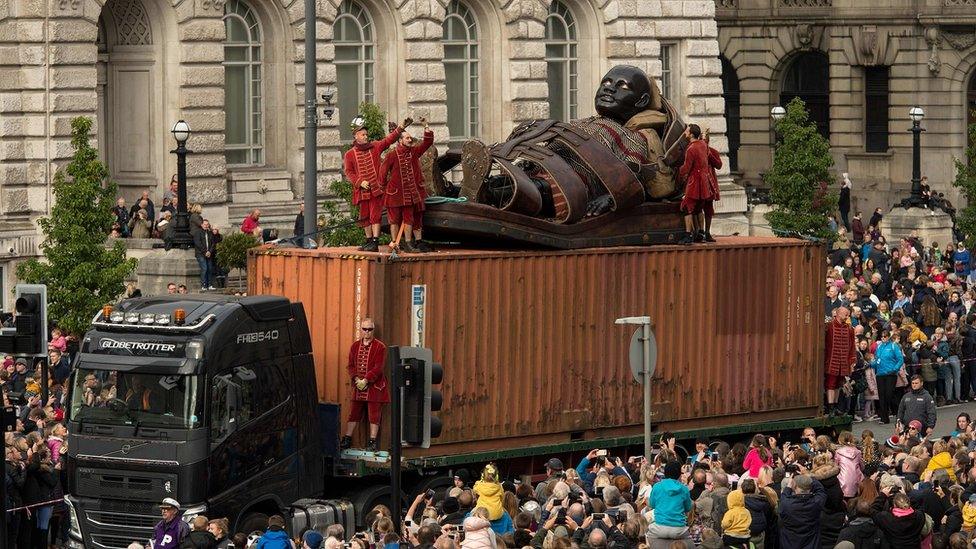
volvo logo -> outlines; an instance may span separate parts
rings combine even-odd
[[[171,481],[166,481],[164,484],[164,488],[167,493],[171,493],[172,491]]]

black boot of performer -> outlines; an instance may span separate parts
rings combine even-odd
[[[375,237],[372,237],[367,239],[366,243],[360,248],[361,251],[372,252],[379,252],[379,238]]]
[[[339,445],[341,450],[349,449],[351,447],[352,441],[352,437],[348,436],[343,436],[340,441],[340,445]]]
[[[694,243],[695,239],[694,235],[691,233],[685,232],[681,239],[678,240],[678,244],[687,245]]]
[[[374,438],[370,438],[368,441],[367,448],[368,451],[375,452],[378,450],[378,440]]]

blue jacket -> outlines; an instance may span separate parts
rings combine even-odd
[[[674,527],[687,527],[686,517],[692,506],[689,489],[678,481],[673,479],[664,479],[653,485],[648,502],[648,507],[654,510],[654,517],[655,523],[665,526]]]
[[[904,363],[904,357],[901,348],[891,340],[886,342],[881,342],[876,349],[875,358],[873,365],[876,371],[877,376],[891,375],[896,374]]]
[[[256,546],[257,549],[286,549],[293,548],[294,546],[287,533],[283,530],[278,529],[274,530],[269,529],[260,537]]]
[[[971,258],[970,253],[968,249],[961,251],[956,251],[953,257],[953,261],[962,263],[962,271],[956,271],[957,273],[964,277],[968,276],[971,270],[970,266]]]
[[[593,492],[593,483],[596,477],[596,474],[589,471],[590,461],[587,457],[583,457],[576,470],[582,482],[583,482],[585,491],[591,495]],[[620,467],[615,467],[610,473],[611,478],[618,475],[627,475],[629,476],[626,470]]]
[[[780,502],[780,547],[784,549],[817,549],[821,548],[820,535],[821,514],[827,498],[827,493],[820,482],[814,478],[812,482],[811,493],[795,494],[791,487],[783,487]]]

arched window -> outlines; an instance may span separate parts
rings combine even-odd
[[[577,118],[578,94],[578,42],[576,21],[568,7],[558,0],[553,0],[550,6],[546,24],[546,54],[548,85],[548,95],[551,119],[566,121]]]
[[[738,149],[740,145],[740,91],[739,80],[734,67],[728,59],[721,57],[723,93],[723,97],[725,101],[725,114],[728,144],[728,153],[730,168],[733,172],[738,170]]]
[[[262,34],[260,25],[254,12],[241,0],[229,0],[225,5],[225,14],[224,18],[226,33],[224,45],[225,89],[225,156],[228,165],[255,165],[264,163],[264,142],[262,108]]]
[[[798,97],[803,100],[810,115],[810,119],[817,125],[819,132],[829,140],[829,61],[827,55],[822,52],[806,52],[797,56],[791,61],[784,74],[780,97],[780,105],[785,107],[793,98]]]
[[[359,4],[351,0],[344,0],[340,6],[333,26],[333,41],[335,48],[335,64],[337,73],[338,105],[340,117],[340,128],[347,129],[358,112],[360,103],[374,101],[374,67],[375,47],[372,21],[367,11]]]
[[[478,103],[479,95],[478,28],[473,15],[468,7],[456,0],[452,0],[448,7],[443,25],[444,60],[448,111],[447,116],[451,142],[457,142],[479,134],[479,114]]]

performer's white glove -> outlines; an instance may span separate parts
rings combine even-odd
[[[355,384],[358,390],[362,391],[366,389],[368,385],[368,382],[364,379],[360,378],[356,378]]]

